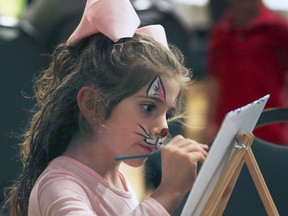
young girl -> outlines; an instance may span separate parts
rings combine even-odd
[[[204,161],[207,154],[207,147],[179,135],[173,138],[168,144],[161,148],[161,143],[169,133],[167,121],[180,113],[184,91],[190,79],[188,71],[182,64],[182,55],[175,47],[166,45],[165,40],[160,40],[149,33],[134,33],[129,37],[118,39],[98,29],[88,33],[84,30],[94,28],[87,23],[87,10],[92,5],[101,10],[113,7],[114,3],[119,2],[121,6],[131,11],[129,0],[117,0],[112,3],[107,0],[99,0],[92,3],[88,1],[82,20],[76,31],[67,42],[58,46],[53,54],[50,66],[36,81],[35,88],[37,103],[22,146],[24,169],[23,174],[11,193],[10,202],[11,215],[103,215],[170,215],[183,197],[191,188],[196,176],[197,163]],[[121,156],[146,155],[161,149],[162,159],[162,178],[160,186],[148,197],[139,204],[131,187],[123,174],[119,170],[121,160],[116,160]],[[145,162],[145,158],[136,158],[123,161],[127,164],[136,168]],[[113,30],[118,28],[114,25]]]

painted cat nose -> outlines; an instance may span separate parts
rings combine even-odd
[[[167,128],[163,128],[160,133],[160,135],[162,138],[167,136],[169,133],[169,129]]]

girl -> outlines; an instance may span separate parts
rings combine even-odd
[[[70,38],[67,43],[60,44],[55,51],[49,68],[40,75],[35,84],[35,91],[37,103],[22,146],[24,169],[23,174],[11,193],[10,202],[11,215],[152,215],[168,215],[173,212],[179,202],[191,188],[196,176],[197,163],[204,161],[207,154],[207,147],[178,135],[161,149],[162,159],[162,178],[160,186],[140,204],[124,175],[118,170],[121,160],[114,160],[121,156],[151,154],[160,148],[168,131],[167,121],[181,112],[181,103],[185,88],[189,82],[188,70],[183,66],[181,53],[174,47],[161,42],[152,35],[134,32],[131,37],[116,39],[105,32],[90,32],[80,31],[82,27],[91,30],[85,23],[88,13],[84,13],[83,18],[78,28],[80,33],[85,32],[83,36]],[[126,0],[119,0],[112,3],[107,0],[100,0],[96,2],[102,11],[104,3],[108,7],[119,1],[122,7],[130,7]],[[142,165],[146,158],[124,160],[126,164],[135,167]]]

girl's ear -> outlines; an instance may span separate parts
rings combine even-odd
[[[78,91],[77,96],[77,101],[80,111],[87,121],[91,123],[91,124],[95,123],[96,116],[95,103],[96,95],[95,90],[90,87],[86,86],[84,86]]]

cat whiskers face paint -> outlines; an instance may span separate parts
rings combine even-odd
[[[146,158],[154,154],[160,153],[161,148],[167,144],[170,140],[170,138],[166,138],[169,136],[169,132],[168,128],[165,128],[161,130],[160,137],[155,136],[148,133],[142,125],[138,123],[139,127],[141,128],[142,132],[135,132],[136,134],[141,136],[142,138],[143,136],[143,140],[147,146],[151,146],[151,148],[155,149],[155,151],[151,153],[147,154],[143,154],[126,156],[121,156],[115,157],[115,160],[119,161],[124,160],[135,159],[142,158]]]
[[[149,134],[142,125],[138,123],[139,127],[142,129],[142,133],[136,132],[135,133],[143,137],[146,144],[154,146],[156,150],[159,150],[162,146],[164,142],[165,136],[168,135],[169,132],[168,129],[163,129],[162,128],[161,134],[161,138],[158,137],[153,135]],[[164,130],[163,135],[162,132],[163,130]]]

